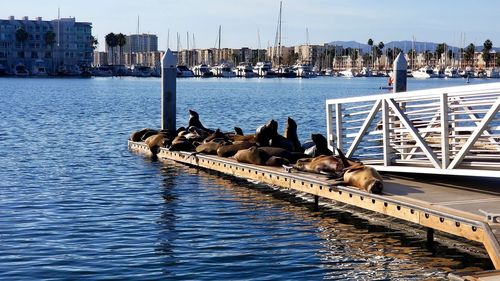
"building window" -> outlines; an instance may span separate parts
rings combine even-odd
[[[52,53],[50,52],[45,52],[45,56],[43,57],[47,58],[51,58],[52,57]]]
[[[24,57],[24,53],[25,52],[21,51],[19,52],[18,53],[18,57],[20,58],[24,58],[25,56]]]
[[[33,52],[35,51],[31,52],[31,58],[38,58],[38,52]]]

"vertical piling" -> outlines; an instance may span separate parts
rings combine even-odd
[[[393,66],[393,75],[394,75],[393,79],[394,83],[393,91],[394,93],[401,92],[406,92],[407,88],[407,62],[402,52],[400,52],[394,61]]]
[[[314,198],[314,211],[319,211],[319,196],[315,195]]]
[[[432,249],[434,246],[434,229],[429,227],[428,229],[427,227],[427,235],[426,244],[427,248]]]
[[[161,90],[162,94],[161,99],[161,129],[166,130],[172,132],[176,130],[176,75],[177,77],[176,59],[171,50],[169,48],[162,57],[161,64],[162,69],[161,74]]]

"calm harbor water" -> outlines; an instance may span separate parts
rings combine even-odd
[[[444,278],[450,271],[486,269],[492,266],[487,259],[442,246],[431,252],[423,247],[423,238],[389,221],[380,226],[365,218],[368,214],[347,212],[343,206],[333,204],[315,213],[307,200],[276,192],[269,188],[173,163],[165,165],[132,153],[127,149],[126,140],[131,131],[146,127],[160,127],[160,83],[158,79],[114,78],[70,79],[28,79],[2,78],[0,85],[0,280],[349,280],[415,280]],[[362,79],[318,78],[309,80],[253,79],[193,79],[177,80],[178,126],[187,124],[189,108],[198,111],[205,126],[227,130],[239,125],[247,134],[271,118],[279,122],[281,132],[288,116],[297,120],[301,141],[312,133],[325,133],[324,99],[382,93],[378,88],[387,80],[378,78]],[[466,84],[464,79],[409,81],[409,90]],[[472,83],[488,82],[473,79]]]

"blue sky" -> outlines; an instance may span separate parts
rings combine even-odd
[[[235,48],[245,46],[253,48],[258,47],[258,29],[262,48],[274,44],[279,8],[279,0],[196,0],[74,0],[70,1],[54,0],[24,0],[18,1],[0,0],[0,18],[6,18],[13,14],[16,18],[41,16],[45,19],[57,19],[57,8],[61,8],[61,17],[76,17],[77,21],[93,22],[93,34],[98,36],[99,42],[103,43],[105,35],[110,32],[129,34],[136,33],[138,14],[140,18],[140,32],[159,35],[159,49],[167,48],[167,34],[170,29],[170,48],[176,49],[176,33],[179,32],[182,47],[186,47],[186,32],[190,33],[190,45],[194,34],[197,49],[215,47],[219,24],[222,25],[222,46]],[[498,26],[498,17],[500,10],[500,1],[487,1],[481,0],[471,1],[457,0],[433,1],[429,0],[409,1],[384,0],[374,1],[358,0],[354,1],[342,0],[283,0],[282,44],[286,46],[306,43],[306,27],[308,31],[310,44],[317,44],[338,40],[354,40],[365,44],[369,37],[375,41],[410,40],[414,37],[418,41],[446,42],[451,45],[460,45],[461,34],[465,34],[466,42],[481,45],[486,39],[490,39],[496,47],[500,46],[500,34]]]

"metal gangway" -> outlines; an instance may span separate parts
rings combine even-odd
[[[381,171],[491,177],[500,177],[500,83],[485,83],[485,84],[443,88],[349,98],[326,100],[327,133],[330,148],[338,147],[343,150],[348,157],[357,158]]]

